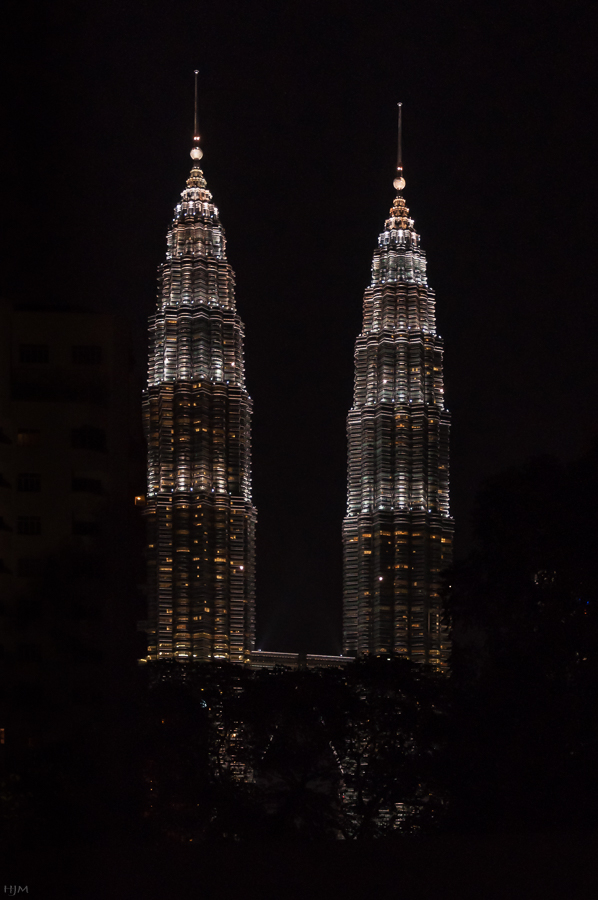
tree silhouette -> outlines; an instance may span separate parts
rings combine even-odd
[[[404,661],[368,659],[342,669],[252,672],[233,666],[159,664],[151,668],[141,741],[145,787],[145,817],[152,840],[182,842],[219,839],[284,839],[288,840],[363,839],[430,826],[440,814],[444,802],[435,763],[442,737],[442,678]]]
[[[451,725],[453,813],[457,826],[497,830],[595,827],[598,795],[594,772],[598,761],[598,732],[593,711],[598,693],[598,575],[594,561],[598,532],[594,511],[598,497],[597,454],[596,449],[569,466],[544,457],[492,478],[480,492],[474,518],[476,545],[470,557],[451,572],[448,606],[455,627],[453,660],[455,712]]]

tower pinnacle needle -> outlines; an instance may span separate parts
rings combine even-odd
[[[198,132],[198,70],[194,70],[195,80],[195,95],[194,118],[194,139],[199,137]]]
[[[200,137],[198,130],[198,78],[199,70],[194,70],[195,80],[195,95],[194,118],[193,146],[190,154],[193,160],[194,160],[198,163],[203,156],[203,152],[199,145]]]
[[[393,185],[397,191],[402,191],[405,186],[405,180],[403,176],[402,153],[402,103],[398,102],[398,139],[397,162],[397,174],[393,182]]]
[[[400,101],[398,104],[398,144],[397,167],[398,171],[402,173],[402,104]]]

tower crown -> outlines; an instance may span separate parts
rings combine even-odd
[[[409,210],[402,196],[396,196],[389,212],[389,217],[385,222],[385,226],[378,239],[378,247],[374,252],[372,264],[372,286],[394,282],[427,285],[426,264],[425,252],[421,249],[419,236],[414,228],[414,221],[409,215]]]
[[[385,223],[385,230],[390,231],[398,227],[405,230],[411,230],[415,235],[414,224],[414,220],[409,217],[409,210],[406,206],[404,198],[400,197],[396,197],[389,212],[389,218]]]
[[[204,173],[197,163],[195,163],[186,182],[186,187],[181,194],[181,201],[176,205],[173,221],[173,229],[178,223],[186,221],[200,222],[209,222],[218,226],[223,236],[222,226],[220,225],[218,208],[213,204],[213,196],[208,189]],[[198,252],[205,248],[200,247],[195,248],[189,247],[190,251]]]
[[[192,166],[190,175],[186,182],[188,189],[198,189],[205,192],[210,200],[212,199],[212,195],[207,189],[207,183],[203,172],[197,163]]]
[[[207,271],[206,267],[211,259],[226,263],[226,242],[225,233],[219,218],[219,211],[214,203],[203,172],[195,161],[179,201],[175,209],[172,224],[168,232],[166,260],[162,267],[163,299],[165,303],[178,305],[205,301],[227,306],[234,305],[234,277],[228,265],[224,282],[220,279],[212,290],[188,293],[188,287],[206,282]],[[182,273],[189,270],[190,279]]]

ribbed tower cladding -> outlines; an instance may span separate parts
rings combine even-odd
[[[157,311],[149,323],[149,377],[144,399],[144,418],[148,449],[148,485],[146,513],[148,521],[148,659],[223,660],[246,663],[253,647],[255,615],[255,537],[256,515],[251,496],[251,400],[245,388],[243,348],[244,326],[236,311],[234,273],[227,260],[225,235],[199,162],[202,157],[196,125],[192,156],[193,166],[167,238],[166,260],[160,268]]]
[[[405,185],[399,148],[398,174],[394,182],[397,193],[373,257],[371,285],[365,291],[363,307],[363,329],[356,341],[354,403],[348,417],[348,509],[343,525],[344,569],[344,654],[352,656],[394,653],[443,670],[447,665],[451,642],[442,615],[441,574],[452,560],[453,521],[449,514],[449,414],[444,405],[443,374],[443,342],[436,332],[434,294],[427,284],[425,255],[402,194]]]

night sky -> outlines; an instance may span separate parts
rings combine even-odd
[[[199,68],[203,168],[227,234],[229,259],[236,271],[238,308],[246,327],[246,379],[254,404],[253,445],[254,500],[257,507],[258,648],[340,653],[341,531],[346,489],[345,417],[352,401],[354,341],[361,328],[362,293],[369,282],[372,253],[392,199],[396,144],[396,102],[404,102],[405,197],[428,256],[429,283],[436,290],[439,331],[445,339],[445,388],[452,415],[452,510],[456,519],[458,556],[471,547],[469,518],[476,490],[487,475],[543,452],[569,459],[581,453],[597,435],[596,168],[596,4],[581,2],[345,2],[126,2],[9,4],[16,21],[3,54],[6,140],[2,158],[4,261],[2,294],[18,302],[55,303],[122,312],[131,323],[140,369],[145,369],[145,327],[156,300],[156,268],[164,257],[167,226],[189,170],[193,112],[193,69]]]

